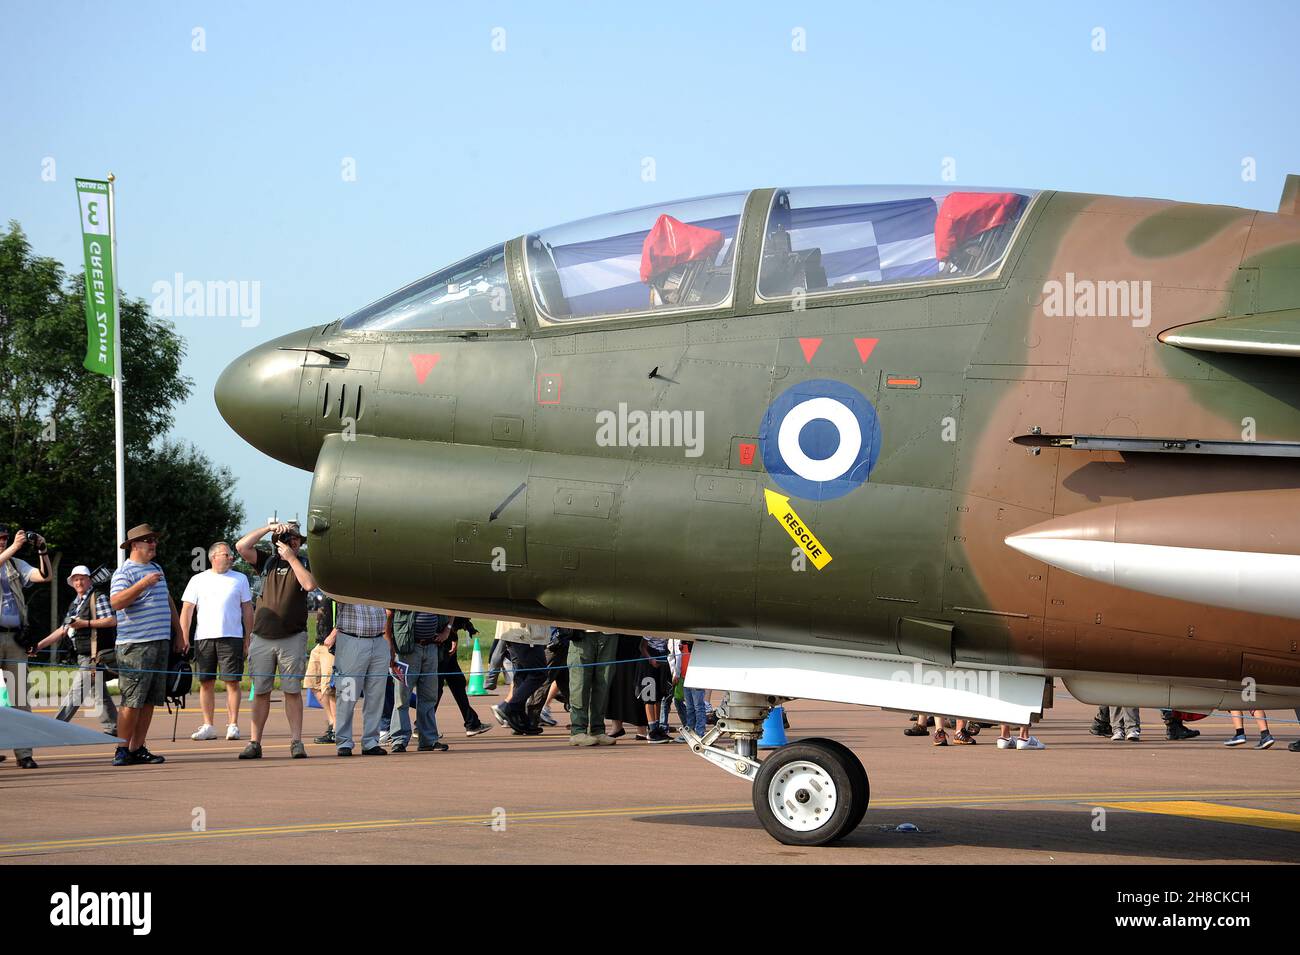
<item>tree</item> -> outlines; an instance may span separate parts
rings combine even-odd
[[[0,454],[7,458],[0,470],[0,523],[44,534],[52,550],[63,553],[60,578],[75,564],[116,566],[113,398],[109,379],[83,368],[86,336],[83,276],[67,277],[59,262],[35,255],[17,222],[12,222],[0,238]],[[226,467],[216,468],[198,448],[163,438],[171,427],[175,405],[189,397],[193,382],[180,373],[185,344],[171,323],[152,318],[144,301],[121,296],[121,332],[126,400],[124,415],[128,526],[148,521],[163,537],[157,556],[177,599],[191,571],[192,548],[202,548],[233,535],[243,522],[243,509],[233,498],[234,477]],[[33,628],[47,626],[48,602],[43,593],[29,592]]]

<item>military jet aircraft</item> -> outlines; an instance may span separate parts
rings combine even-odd
[[[770,188],[646,206],[518,236],[453,264],[352,313],[265,343],[228,366],[216,386],[216,402],[229,425],[265,454],[314,473],[307,530],[316,579],[337,599],[693,639],[688,684],[730,691],[716,727],[690,744],[695,753],[750,783],[762,825],[785,844],[825,844],[856,828],[869,802],[868,774],[849,749],[830,739],[800,739],[760,760],[756,742],[772,705],[802,697],[1027,725],[1051,705],[1055,676],[1081,701],[1199,710],[1300,704],[1300,177],[1289,177],[1278,214],[1139,198],[952,186]]]

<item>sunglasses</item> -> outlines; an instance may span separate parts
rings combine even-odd
[[[150,544],[156,544],[159,542],[159,538],[155,536],[150,536],[136,539],[131,543]]]

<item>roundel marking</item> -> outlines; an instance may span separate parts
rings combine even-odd
[[[879,456],[881,433],[879,420],[873,404],[851,385],[828,379],[814,379],[790,386],[769,405],[758,432],[764,466],[780,489],[793,496],[820,501],[842,497],[866,481]]]

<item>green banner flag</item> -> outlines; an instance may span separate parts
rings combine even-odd
[[[112,377],[115,373],[114,324],[117,320],[112,238],[110,231],[109,198],[110,187],[107,182],[77,178],[76,183],[80,208],[84,251],[86,291],[87,349],[83,365],[91,371]]]

